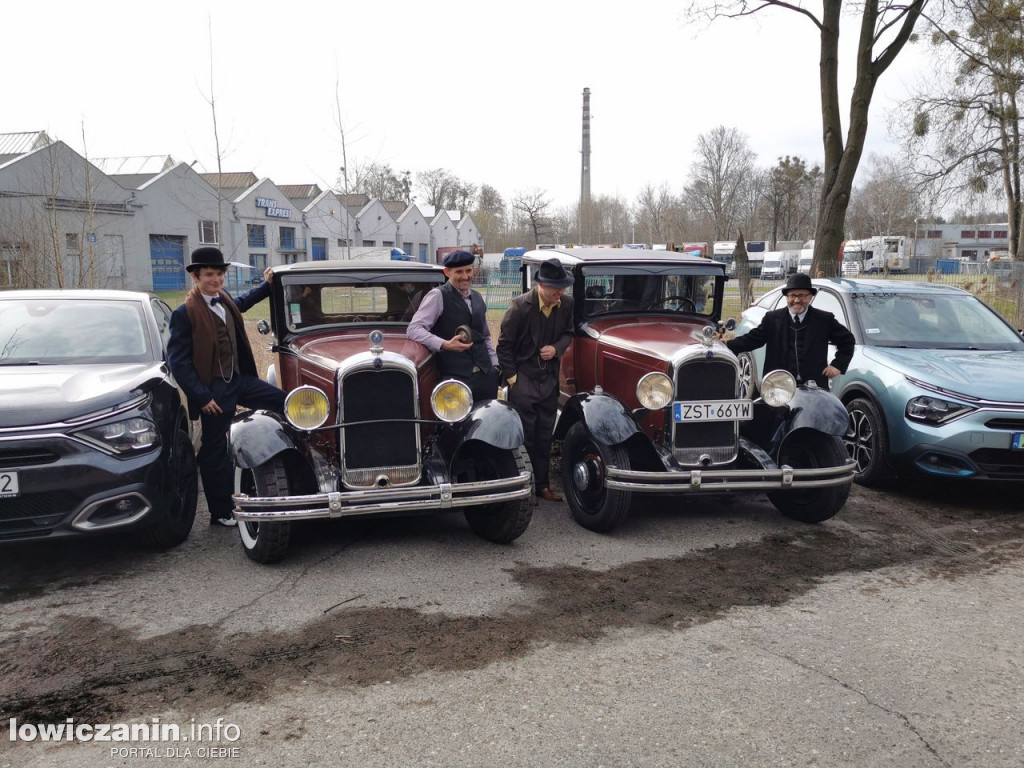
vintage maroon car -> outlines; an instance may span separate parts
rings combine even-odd
[[[231,448],[236,466],[235,512],[245,553],[258,562],[274,562],[285,556],[292,522],[317,518],[428,513],[462,509],[470,528],[482,538],[499,543],[511,542],[526,530],[532,515],[532,474],[519,417],[509,406],[496,400],[473,402],[468,386],[455,380],[440,381],[433,353],[406,338],[406,325],[423,294],[446,280],[441,266],[407,262],[319,261],[276,268],[270,299],[271,319],[260,331],[275,333],[277,360],[267,377],[287,392],[284,415],[260,411],[239,416],[231,428]]]
[[[741,398],[741,364],[718,338],[726,278],[725,265],[708,259],[663,251],[571,248],[529,251],[523,257],[524,288],[528,288],[540,262],[555,257],[574,277],[575,334],[560,367],[560,408],[554,436],[562,441],[561,462],[565,495],[576,521],[591,530],[608,531],[626,519],[634,493],[708,494],[766,492],[778,511],[800,521],[817,522],[833,517],[845,504],[855,468],[840,441],[849,421],[843,406],[829,391],[797,386],[789,372],[773,371],[764,377],[758,400]]]

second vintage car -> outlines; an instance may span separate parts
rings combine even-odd
[[[624,522],[635,494],[710,494],[766,492],[775,507],[787,516],[807,523],[832,518],[846,503],[854,469],[840,440],[846,429],[846,411],[833,395],[815,388],[798,388],[789,372],[777,371],[764,378],[761,397],[754,401],[741,396],[741,369],[737,357],[718,339],[726,277],[724,264],[708,259],[663,251],[571,248],[528,251],[523,258],[524,287],[529,287],[541,262],[557,257],[574,278],[575,329],[573,342],[560,364],[560,410],[553,437],[562,440],[561,459],[565,497],[576,520],[586,528],[605,532]]]
[[[281,560],[287,551],[292,526],[296,521],[359,516],[420,514],[462,509],[471,530],[489,542],[510,543],[525,531],[532,516],[532,475],[519,417],[509,406],[496,400],[473,402],[468,386],[456,380],[440,380],[434,355],[421,345],[406,339],[407,324],[424,293],[446,281],[441,266],[395,261],[318,261],[275,268],[270,300],[271,321],[260,329],[275,334],[277,361],[267,378],[287,391],[284,415],[260,411],[238,416],[231,430],[231,448],[236,466],[235,513],[244,550],[251,559],[266,563]]]

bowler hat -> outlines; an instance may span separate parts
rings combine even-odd
[[[542,262],[534,277],[535,281],[540,284],[548,287],[557,288],[566,288],[572,285],[574,281],[573,277],[569,275],[560,261],[556,258],[551,258],[546,261]]]
[[[817,293],[817,289],[812,285],[810,277],[806,274],[802,273],[795,273],[789,277],[786,286],[781,290],[784,295],[793,290],[801,290],[806,291],[814,295]]]
[[[211,246],[203,246],[193,250],[191,257],[191,263],[185,268],[190,273],[203,267],[221,268],[226,269],[228,265],[224,260],[223,253],[217,247]]]
[[[470,252],[463,250],[456,250],[445,255],[442,260],[442,265],[446,268],[450,268],[461,267],[475,263],[475,257]]]

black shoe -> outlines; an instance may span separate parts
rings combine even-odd
[[[237,526],[237,521],[232,517],[227,518],[211,518],[210,523],[211,525],[229,527],[233,527]]]

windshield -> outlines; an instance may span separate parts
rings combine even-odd
[[[396,322],[408,323],[428,290],[443,284],[444,274],[419,272],[412,274],[377,274],[372,276],[344,275],[288,275],[284,281],[285,311],[288,328],[294,330],[341,324]]]
[[[994,312],[972,295],[872,294],[854,295],[854,301],[866,344],[872,346],[953,349],[1020,349],[1024,344],[1024,340]]]
[[[625,312],[684,312],[710,316],[715,315],[715,274],[699,273],[699,269],[678,267],[655,270],[628,266],[589,267],[585,271],[584,314],[588,317]]]
[[[0,365],[39,364],[95,364],[151,362],[154,356],[142,304],[136,301],[105,301],[77,298],[16,299],[0,301]]]

